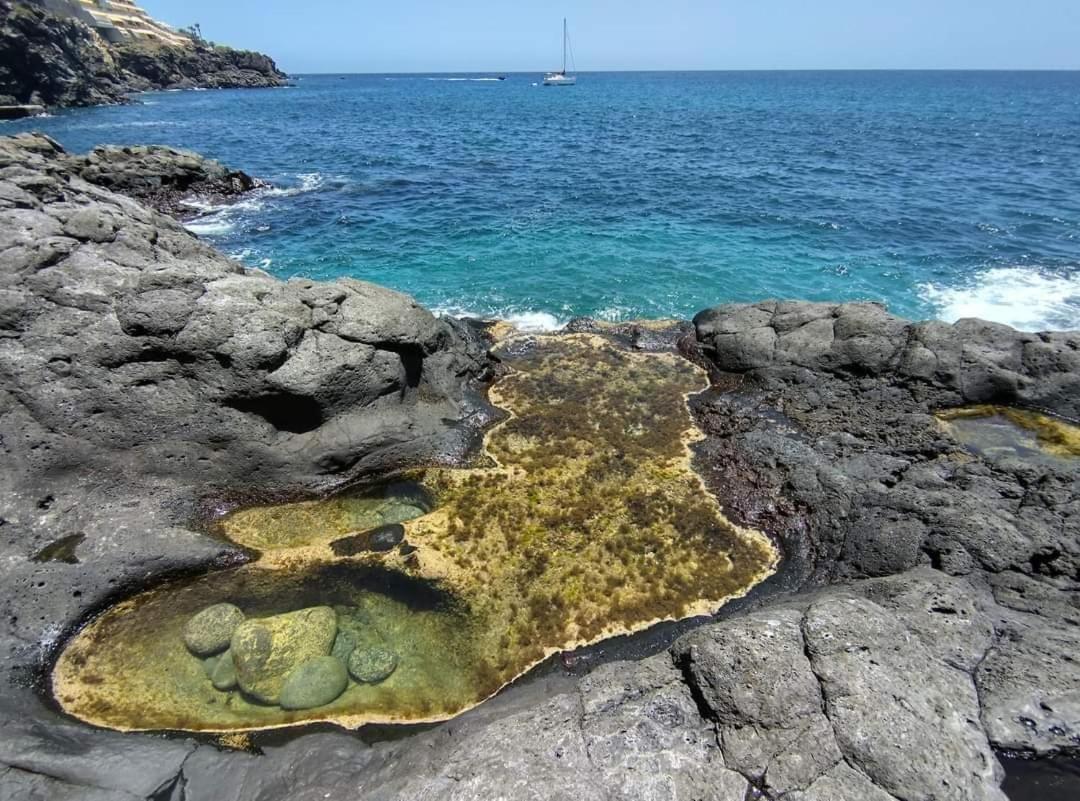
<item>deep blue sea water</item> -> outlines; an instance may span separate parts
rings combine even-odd
[[[548,325],[583,313],[610,319],[688,315],[717,302],[775,297],[827,300],[874,299],[909,317],[980,315],[1030,329],[1080,327],[1080,73],[842,72],[583,74],[574,89],[536,86],[538,75],[509,75],[506,81],[452,79],[448,76],[302,76],[294,89],[149,93],[135,106],[66,111],[51,117],[0,125],[0,133],[40,128],[76,151],[104,143],[162,143],[192,148],[276,183],[278,187],[230,209],[212,210],[191,228],[234,256],[281,276],[354,276],[399,288],[440,310],[512,317]]]

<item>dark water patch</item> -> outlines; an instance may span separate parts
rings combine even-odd
[[[1028,759],[1007,755],[998,755],[1006,774],[1002,789],[1011,801],[1077,801],[1080,797],[1080,759],[1065,757],[1042,759]]]

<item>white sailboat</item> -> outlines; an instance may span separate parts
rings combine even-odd
[[[543,86],[572,86],[576,84],[576,75],[567,75],[567,61],[568,37],[567,21],[564,17],[563,34],[563,58],[561,71],[547,73],[544,78]]]

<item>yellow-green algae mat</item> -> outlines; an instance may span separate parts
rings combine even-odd
[[[1062,461],[1080,458],[1080,426],[1033,410],[996,405],[975,405],[944,410],[937,414],[948,432],[973,451],[987,457],[1003,456],[1046,461]]]
[[[442,720],[476,705],[549,655],[669,620],[711,613],[773,572],[778,554],[765,536],[730,524],[691,466],[690,446],[699,436],[686,405],[687,396],[708,386],[704,372],[674,354],[632,353],[594,335],[562,335],[508,339],[500,354],[512,371],[491,389],[491,399],[510,415],[486,434],[484,465],[469,469],[429,469],[409,476],[431,490],[434,509],[405,523],[407,547],[340,558],[328,544],[355,531],[356,519],[371,511],[366,500],[333,499],[242,510],[222,521],[225,536],[261,550],[261,559],[249,565],[155,588],[109,609],[69,642],[54,670],[54,692],[66,711],[89,722],[122,730],[173,729],[228,733],[325,720],[347,726]],[[370,626],[399,656],[399,668],[381,684],[350,683],[344,693],[326,706],[296,712],[258,704],[237,691],[215,691],[200,662],[183,646],[182,629],[195,612],[220,601],[237,604],[250,619],[325,604],[356,624]]]

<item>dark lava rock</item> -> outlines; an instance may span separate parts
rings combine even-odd
[[[39,104],[50,106],[80,106],[127,103],[129,93],[157,89],[186,88],[244,88],[285,86],[287,78],[267,55],[192,41],[191,46],[174,46],[140,40],[109,43],[82,19],[87,14],[74,3],[21,0],[0,0],[0,105]]]
[[[0,784],[50,776],[45,797],[89,797],[96,788],[117,798],[168,797],[194,742],[96,730],[63,718],[34,689],[63,633],[116,599],[169,575],[237,564],[245,555],[229,544],[201,533],[204,509],[278,489],[321,495],[366,478],[420,465],[462,459],[491,413],[480,392],[491,366],[482,343],[465,325],[437,318],[405,295],[361,282],[279,281],[235,263],[191,235],[180,224],[135,200],[84,180],[61,148],[44,136],[0,137],[0,451],[6,468],[0,476],[0,763]],[[86,534],[76,562],[31,560],[50,544],[75,532]]]
[[[351,556],[366,552],[388,552],[403,541],[406,532],[403,526],[399,524],[392,524],[379,527],[375,529],[335,540],[329,545],[336,556]]]
[[[396,670],[398,663],[398,656],[388,648],[377,646],[366,647],[358,646],[350,654],[348,660],[348,672],[356,680],[363,683],[376,684],[385,680]]]
[[[326,705],[341,695],[348,685],[348,676],[344,663],[332,656],[323,656],[304,662],[294,669],[287,678],[281,691],[279,703],[283,709],[292,710],[310,709]]]
[[[185,644],[190,651],[197,656],[205,657],[222,652],[228,647],[235,630],[245,619],[243,612],[233,604],[221,603],[205,608],[191,618],[185,626],[183,634]]]
[[[1080,641],[1080,475],[1075,465],[987,459],[967,451],[932,416],[939,407],[981,402],[1026,405],[1080,418],[1080,333],[1028,333],[980,321],[910,323],[871,304],[760,303],[711,309],[696,318],[696,359],[709,363],[717,385],[691,403],[706,438],[696,445],[696,464],[732,520],[774,535],[787,557],[779,575],[736,606],[649,659],[604,664],[580,679],[550,673],[516,686],[451,724],[371,747],[345,733],[310,733],[254,756],[185,740],[96,730],[60,717],[22,678],[42,669],[57,636],[123,589],[168,572],[234,559],[236,552],[190,525],[208,489],[320,492],[411,465],[460,459],[471,442],[476,380],[492,375],[490,362],[469,326],[435,318],[400,294],[359,282],[282,282],[243,270],[146,206],[83,180],[44,137],[18,137],[0,145],[0,444],[8,470],[0,471],[0,603],[0,781],[18,797],[184,798],[188,801],[357,795],[376,800],[414,797],[619,800],[683,797],[744,801],[750,791],[786,801],[1004,800],[995,749],[1075,757]],[[88,534],[78,564],[32,561],[29,557],[73,530]]]
[[[148,41],[125,41],[110,47],[110,51],[117,64],[127,75],[132,90],[138,91],[166,89],[219,88],[263,88],[287,85],[287,76],[278,69],[273,59],[260,53],[195,42],[191,47],[176,47]]]
[[[180,218],[191,217],[195,212],[192,202],[219,204],[236,200],[252,190],[268,185],[240,171],[230,170],[217,162],[195,153],[164,146],[134,146],[130,147],[100,146],[84,156],[69,156],[70,169],[86,181],[135,198],[161,212]]]
[[[89,26],[78,20],[49,13],[43,5],[22,0],[0,0],[0,95],[7,95],[11,104],[43,104],[49,106],[81,106],[124,103],[129,89],[127,78],[113,57],[106,43]]]

